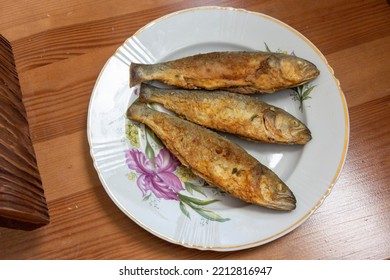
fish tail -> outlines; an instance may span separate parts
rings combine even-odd
[[[142,66],[141,64],[133,63],[133,61],[130,65],[130,87],[132,87],[143,82],[142,73]]]
[[[155,90],[156,89],[152,86],[146,84],[142,84],[140,90],[140,101],[146,103],[147,103],[152,100],[151,99]]]
[[[127,113],[127,117],[132,120],[141,122],[151,116],[155,111],[151,109],[144,103],[140,102],[140,100],[138,99],[128,108]]]

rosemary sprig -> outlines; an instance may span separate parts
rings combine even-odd
[[[303,111],[303,101],[308,99],[311,98],[310,94],[315,87],[317,85],[304,84],[291,89],[294,91],[290,94],[293,98],[294,101],[299,101],[299,110],[302,111]]]

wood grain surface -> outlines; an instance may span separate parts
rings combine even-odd
[[[340,0],[316,1],[293,0],[253,1],[232,0],[220,1],[149,0],[143,1],[115,0],[22,1],[0,0],[0,32],[12,45],[35,152],[51,216],[51,224],[29,233],[0,227],[0,259],[383,259],[390,258],[390,124],[390,6],[385,0],[362,0],[358,1]],[[287,235],[266,245],[241,251],[224,253],[189,249],[163,241],[139,227],[117,208],[105,192],[93,167],[86,135],[87,108],[94,84],[105,62],[126,39],[147,23],[170,12],[202,5],[230,6],[268,14],[292,26],[312,41],[326,57],[340,82],[347,100],[350,117],[350,143],[346,162],[340,177],[329,196],[318,210],[301,226]]]

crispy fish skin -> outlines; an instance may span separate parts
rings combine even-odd
[[[284,110],[268,104],[254,97],[223,91],[214,91],[211,93],[205,90],[191,90],[163,89],[144,84],[142,83],[140,91],[140,101],[148,103],[154,102],[161,104],[166,108],[173,111],[182,117],[190,121],[206,127],[234,134],[246,139],[254,141],[283,144],[305,144],[311,140],[311,132],[302,122]]]
[[[209,183],[220,188],[231,195],[249,203],[260,205],[268,208],[280,210],[293,210],[296,206],[296,199],[291,191],[276,174],[256,160],[243,149],[237,145],[214,132],[198,125],[171,115],[153,110],[137,100],[128,108],[127,115],[129,119],[143,123],[152,129],[168,149],[180,160],[182,164],[191,168],[193,172],[204,179]]]
[[[131,63],[130,68],[130,85],[131,87],[142,82],[156,80],[172,86],[188,89],[205,89],[209,90],[222,89],[233,92],[245,94],[260,93],[272,93],[278,90],[295,87],[309,81],[319,75],[319,71],[314,64],[304,59],[295,56],[279,53],[275,53],[256,51],[258,52],[215,52],[191,56],[171,61],[154,64],[141,64]]]

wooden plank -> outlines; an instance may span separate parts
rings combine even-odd
[[[294,5],[295,0],[292,0],[288,3],[282,2],[280,9],[283,9],[284,5],[289,7],[289,9],[284,9],[285,16],[281,19],[291,25],[302,33],[319,48],[321,52],[327,55],[334,52],[350,48],[360,44],[372,41],[389,35],[390,15],[390,10],[388,4],[384,1],[367,0],[359,1],[342,1],[334,0],[328,1],[304,2],[303,5]],[[276,13],[279,15],[279,9]]]
[[[390,69],[390,63],[383,63],[387,53],[390,53],[390,35],[379,40],[375,40],[333,53],[327,56],[329,63],[333,68],[336,76],[340,81],[342,89],[346,96],[347,102],[350,108],[364,103],[390,95],[390,81],[389,77]]]
[[[78,131],[86,128],[87,111],[91,94],[97,78],[104,64],[116,49],[116,47],[109,47],[107,48],[102,48],[90,54],[70,59],[65,60],[39,68],[35,71],[28,71],[20,75],[25,105],[29,120],[32,140],[35,143]],[[58,75],[64,79],[57,79]]]
[[[57,200],[73,194],[91,189],[91,186],[98,186],[103,189],[98,178],[97,172],[95,171],[89,149],[86,132],[84,130],[70,134],[34,144],[43,184],[46,190],[46,196],[49,201]]]
[[[8,8],[2,14],[2,20],[0,23],[0,30],[6,38],[12,42],[36,34],[50,30],[80,24],[86,24],[106,19],[112,20],[117,17],[127,17],[133,22],[132,15],[140,15],[144,18],[138,23],[139,28],[163,14],[168,13],[176,9],[183,9],[193,5],[187,1],[179,0],[167,0],[161,5],[157,6],[154,0],[139,1],[117,0],[108,1],[100,0],[96,1],[92,0],[87,1],[71,0],[60,3],[54,0],[48,0],[37,2],[30,2],[21,10],[20,3],[7,0],[3,5]],[[214,5],[224,5],[224,3],[238,4],[243,1],[215,1]],[[210,5],[209,1],[204,0],[197,1],[197,6]],[[91,7],[93,7],[93,13],[91,13]],[[28,30],[24,27],[28,25]]]

